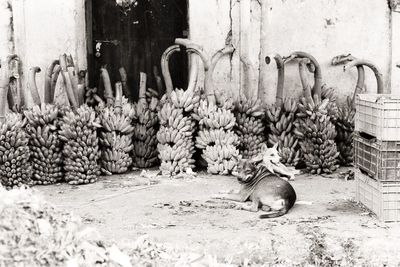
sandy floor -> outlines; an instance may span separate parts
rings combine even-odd
[[[385,224],[380,222],[366,210],[355,203],[355,182],[342,180],[337,174],[330,177],[299,175],[293,183],[299,201],[308,201],[312,203],[295,205],[287,215],[276,219],[259,219],[258,214],[233,209],[232,202],[210,199],[210,195],[214,194],[221,190],[237,188],[238,184],[233,177],[200,175],[196,177],[183,177],[179,179],[157,178],[151,170],[146,177],[140,177],[140,171],[121,176],[103,177],[97,183],[83,186],[57,185],[35,188],[43,193],[48,201],[58,206],[81,216],[88,225],[96,227],[109,240],[120,242],[146,234],[158,241],[185,251],[206,252],[222,258],[240,261],[244,258],[257,262],[309,264],[353,266],[359,264],[374,266],[393,266],[400,262],[400,224]]]

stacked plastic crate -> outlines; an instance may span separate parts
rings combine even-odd
[[[379,219],[385,222],[400,222],[400,96],[384,94],[359,94],[356,100],[356,111],[354,144],[357,188],[356,195],[357,201],[363,204],[377,215]]]

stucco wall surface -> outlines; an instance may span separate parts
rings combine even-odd
[[[253,0],[251,4],[251,37],[250,52],[255,68],[260,71],[261,79],[258,88],[264,89],[265,93],[264,99],[271,104],[274,100],[276,89],[276,80],[277,76],[275,64],[266,66],[264,62],[264,56],[273,53],[278,53],[284,56],[298,50],[308,52],[315,56],[321,65],[324,82],[328,85],[337,88],[339,97],[343,98],[354,89],[356,80],[356,69],[344,73],[342,67],[330,65],[331,59],[338,54],[351,53],[355,56],[373,61],[381,70],[384,76],[385,86],[390,87],[391,81],[392,55],[391,46],[392,37],[391,12],[386,1],[362,0]],[[232,29],[233,35],[232,42],[238,48],[234,54],[240,54],[240,18],[240,12],[239,1],[204,0],[202,1],[190,0],[189,6],[190,22],[190,35],[193,40],[203,46],[205,50],[210,52],[223,45],[228,32]],[[219,86],[229,90],[243,89],[243,84],[239,84],[240,78],[239,61],[234,59],[240,55],[234,55],[232,60],[226,59],[221,63],[215,76]],[[285,85],[286,95],[293,96],[299,93],[301,88],[297,65],[294,61],[286,66]],[[376,92],[376,83],[372,72],[367,70],[366,84],[368,92]],[[396,78],[391,92],[400,93],[400,88]],[[261,4],[265,5],[261,13]]]
[[[15,51],[21,58],[23,62],[23,84],[27,89],[30,86],[28,77],[30,68],[36,66],[40,67],[42,71],[37,74],[37,82],[41,96],[43,96],[44,80],[45,72],[51,61],[58,58],[60,54],[66,53],[72,55],[76,64],[82,69],[86,69],[86,49],[84,0],[55,1],[41,0],[13,0],[12,4],[14,20]]]
[[[400,93],[400,70],[394,66],[400,63],[400,14],[391,12],[386,1],[368,0],[196,0],[189,0],[189,16],[190,38],[201,46],[210,55],[228,43],[232,44],[236,49],[234,55],[224,57],[217,66],[214,77],[216,88],[236,96],[247,89],[253,96],[259,89],[265,93],[263,99],[269,103],[274,102],[277,75],[275,64],[265,65],[264,58],[267,54],[278,53],[285,56],[296,50],[303,50],[315,56],[321,64],[324,83],[337,88],[340,99],[347,95],[355,88],[356,76],[356,69],[344,73],[342,68],[329,65],[332,57],[344,53],[351,53],[355,56],[373,61],[382,70],[386,87],[391,88],[393,93]],[[55,1],[41,0],[11,0],[14,26],[14,45],[9,40],[10,34],[8,26],[11,12],[7,7],[7,0],[0,0],[0,57],[15,52],[23,59],[24,83],[25,87],[29,87],[27,75],[31,67],[38,66],[43,70],[37,77],[38,88],[43,88],[44,73],[50,61],[56,58],[62,53],[71,53],[81,69],[86,68],[86,49],[84,0]],[[286,95],[293,96],[301,91],[297,64],[291,63],[286,66]],[[243,52],[243,40],[248,36],[248,56],[254,71],[250,85],[244,86],[244,74],[240,56]],[[247,1],[250,24],[246,35],[240,34],[240,29],[244,24],[242,6]],[[374,92],[377,87],[372,73],[368,70],[366,84],[369,92]]]

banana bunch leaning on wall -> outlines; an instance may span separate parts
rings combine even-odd
[[[59,65],[59,60],[54,60],[47,69],[46,73],[45,84],[44,101],[41,101],[36,83],[36,74],[40,72],[40,67],[35,67],[31,68],[30,75],[30,89],[32,96],[34,106],[25,110],[24,114],[28,122],[26,129],[29,136],[29,144],[31,151],[31,159],[33,170],[33,174],[32,178],[35,183],[44,185],[57,183],[63,180],[63,174],[62,143],[59,136],[60,124],[60,111],[58,106],[53,104],[54,91],[55,87],[50,84],[50,79],[53,73],[55,66]]]
[[[243,158],[253,158],[261,152],[261,147],[265,140],[265,127],[264,123],[265,113],[265,108],[260,98],[252,97],[249,96],[251,78],[253,74],[253,69],[251,68],[251,64],[246,58],[240,57],[246,73],[245,85],[239,97],[238,101],[235,101],[235,106],[234,111],[236,119],[235,133],[239,136],[239,143],[238,148]],[[259,92],[255,92],[257,96]]]
[[[146,83],[147,77],[145,73],[141,73],[140,76],[139,101],[134,105],[137,117],[134,120],[134,125],[133,140],[134,145],[133,156],[133,166],[140,168],[149,168],[155,166],[159,162],[158,158],[157,143],[158,145],[157,136],[157,132],[159,129],[159,125],[158,112],[160,108],[160,102],[158,98],[158,93],[150,88],[147,89]]]
[[[282,163],[289,166],[297,166],[301,158],[301,151],[298,138],[294,133],[297,110],[298,103],[296,99],[288,98],[283,99],[284,89],[284,63],[282,57],[278,54],[267,56],[265,60],[267,64],[271,63],[273,58],[276,62],[278,70],[278,79],[277,86],[276,101],[274,105],[268,107],[266,111],[266,117],[268,128],[268,144],[272,146],[278,143],[278,151],[280,154]]]
[[[86,86],[83,79],[79,79],[77,71],[70,56],[64,54],[59,57],[60,74],[57,78],[59,84],[65,89],[69,106],[61,110],[61,114],[62,118],[59,132],[60,138],[63,142],[63,147],[62,151],[63,157],[63,163],[65,174],[65,180],[70,184],[85,184],[95,182],[100,174],[100,168],[99,161],[101,154],[99,147],[97,132],[100,127],[99,120],[94,109],[83,103],[84,101],[84,94]]]
[[[192,113],[199,107],[200,96],[195,86],[197,74],[197,61],[191,61],[191,73],[187,90],[179,89],[174,90],[169,69],[169,60],[173,53],[180,51],[180,45],[173,45],[164,51],[161,62],[162,72],[166,86],[166,93],[161,99],[161,107],[158,113],[160,128],[157,134],[159,158],[161,162],[160,170],[163,175],[173,176],[181,172],[187,172],[194,168],[195,161],[193,155],[195,150],[193,136],[196,130],[196,123],[192,117]]]
[[[29,160],[31,154],[29,146],[29,137],[25,130],[25,127],[27,122],[21,113],[13,112],[9,110],[9,105],[14,106],[10,103],[8,103],[7,96],[9,92],[10,75],[9,68],[10,65],[13,60],[17,60],[17,56],[11,56],[2,62],[0,72],[0,183],[8,189],[25,185],[31,185],[32,183],[31,177],[32,173],[32,167]],[[13,103],[20,103],[20,98],[12,94],[12,98],[16,101]]]
[[[131,154],[134,148],[133,143],[133,135],[134,129],[133,122],[137,115],[133,104],[129,103],[127,98],[123,97],[123,86],[121,82],[117,82],[115,85],[115,98],[114,96],[108,72],[105,67],[101,67],[101,74],[107,98],[107,104],[100,100],[98,111],[98,115],[101,127],[100,139],[101,149],[101,154],[100,163],[102,172],[108,175],[126,173],[132,165],[132,159]]]
[[[234,50],[232,46],[228,46],[215,53],[210,60],[203,51],[200,46],[196,45],[185,39],[177,39],[176,43],[184,45],[188,51],[195,54],[200,57],[203,63],[205,73],[204,88],[204,95],[202,95],[199,105],[193,114],[193,118],[198,121],[199,127],[199,131],[196,140],[196,147],[202,151],[201,157],[207,162],[207,172],[211,174],[227,174],[231,173],[237,164],[236,159],[239,155],[239,151],[237,147],[239,140],[233,129],[236,123],[236,119],[233,112],[234,108],[232,98],[226,97],[222,94],[217,97],[214,87],[213,80],[213,74],[215,67],[218,62],[224,55],[233,53]]]
[[[369,61],[365,60],[361,60],[356,58],[350,54],[345,55],[339,55],[332,59],[332,65],[346,64],[343,67],[345,71],[353,67],[357,67],[358,77],[356,87],[352,96],[348,96],[345,102],[339,106],[338,115],[334,123],[337,131],[337,135],[335,140],[340,154],[338,158],[339,162],[342,166],[349,166],[353,164],[354,152],[353,144],[354,122],[355,113],[356,109],[355,104],[355,99],[356,95],[364,91],[365,74],[364,67],[365,66],[369,67],[374,72],[377,83],[377,93],[379,94],[383,93],[383,84],[382,75],[376,65]]]
[[[295,133],[299,139],[304,162],[308,171],[313,174],[331,173],[338,168],[337,161],[338,154],[336,144],[334,140],[336,136],[336,131],[334,126],[328,113],[328,107],[330,100],[328,97],[321,101],[321,83],[322,79],[321,74],[321,69],[315,58],[308,54],[303,52],[294,52],[285,60],[288,61],[296,58],[300,58],[299,67],[300,76],[302,83],[304,96],[300,98],[298,105],[298,110],[297,117],[300,119],[296,121],[295,128]],[[314,73],[314,85],[312,89],[309,84],[307,78],[307,69],[312,69]]]

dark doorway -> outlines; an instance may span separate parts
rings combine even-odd
[[[188,34],[187,0],[133,0],[129,1],[119,0],[86,0],[89,79],[91,87],[97,87],[101,97],[103,90],[99,72],[101,66],[106,66],[113,84],[120,80],[119,67],[125,67],[128,77],[128,83],[130,94],[130,99],[136,101],[138,97],[139,73],[144,71],[147,75],[147,86],[157,90],[155,75],[157,71],[162,77],[160,64],[161,56],[165,49],[174,43],[174,38],[186,38]],[[170,64],[170,68],[175,87],[185,88],[187,84],[187,58],[184,51],[172,57]],[[119,6],[116,2],[131,2],[126,6]],[[163,94],[164,90],[158,93]]]

